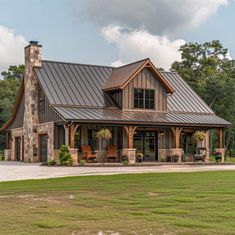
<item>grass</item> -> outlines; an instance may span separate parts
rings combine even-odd
[[[224,172],[174,173],[123,175],[109,176],[95,176],[71,177],[55,179],[6,182],[0,183],[0,209],[1,213],[0,226],[0,234],[25,234],[97,234],[101,231],[105,234],[117,233],[122,234],[218,234],[234,234],[235,220],[235,172],[231,171]]]

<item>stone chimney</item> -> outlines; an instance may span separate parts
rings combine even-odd
[[[25,47],[25,70],[24,79],[25,101],[24,124],[23,123],[24,146],[24,157],[25,161],[30,162],[34,162],[38,161],[38,152],[37,129],[36,125],[39,123],[38,112],[38,81],[35,73],[34,68],[40,68],[42,65],[41,56],[41,52],[42,46],[38,45],[38,41],[30,41],[28,46]]]

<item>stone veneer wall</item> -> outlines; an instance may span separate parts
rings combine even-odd
[[[25,73],[24,77],[25,97],[25,103],[24,122],[23,126],[24,144],[24,158],[26,162],[33,162],[37,161],[38,149],[38,136],[36,132],[35,125],[39,124],[38,111],[38,82],[36,78],[36,75],[34,71],[34,67],[41,67],[41,46],[34,44],[29,44],[25,49]]]
[[[12,129],[11,132],[12,144],[11,155],[6,157],[11,159],[8,160],[16,160],[16,155],[15,146],[16,146],[15,142],[15,138],[17,137],[21,137],[21,144],[20,148],[21,147],[20,157],[21,161],[23,158],[22,154],[23,154],[22,150],[23,146],[23,138],[22,140],[23,132],[23,128],[15,128],[17,129]]]
[[[37,130],[38,138],[38,142],[39,140],[39,136],[42,134],[47,134],[48,136],[48,160],[50,160],[54,159],[54,122],[49,122],[51,123],[46,123],[40,124],[36,126]],[[38,151],[38,156],[37,161],[40,161],[39,156],[39,149]]]

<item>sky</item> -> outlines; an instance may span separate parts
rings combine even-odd
[[[0,0],[0,71],[6,70],[11,65],[16,65],[24,63],[24,48],[30,40],[37,40],[43,47],[43,59],[61,61],[80,63],[118,66],[148,57],[152,60],[157,67],[169,69],[172,62],[180,59],[179,47],[188,42],[204,42],[214,40],[220,40],[223,46],[229,49],[229,56],[235,59],[235,32],[234,28],[235,16],[235,0],[119,0]]]

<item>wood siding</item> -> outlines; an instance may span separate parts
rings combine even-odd
[[[40,110],[38,111],[39,119],[39,123],[43,123],[55,121],[56,123],[56,121],[60,121],[62,120],[60,116],[49,106],[49,103],[47,99],[44,94],[41,93],[41,95],[45,96],[44,97],[45,102],[45,106],[44,111],[40,111]],[[39,105],[38,106],[39,108]]]
[[[108,92],[108,94],[115,103],[117,105],[121,108],[122,106],[122,90],[114,90],[116,91],[112,91]]]
[[[151,71],[150,69],[146,68],[145,68],[123,89],[123,109],[134,109],[134,95],[133,93],[135,88],[154,89],[155,91],[155,110],[158,111],[166,111],[167,109],[167,94],[164,88],[155,76]]]
[[[25,96],[24,93],[21,99],[19,107],[17,111],[17,113],[14,120],[10,126],[9,125],[8,130],[18,128],[23,127],[24,116],[25,104]]]
[[[61,145],[65,144],[65,133],[64,126],[62,125],[58,125],[60,126],[55,125],[54,130],[54,149],[59,149]]]

